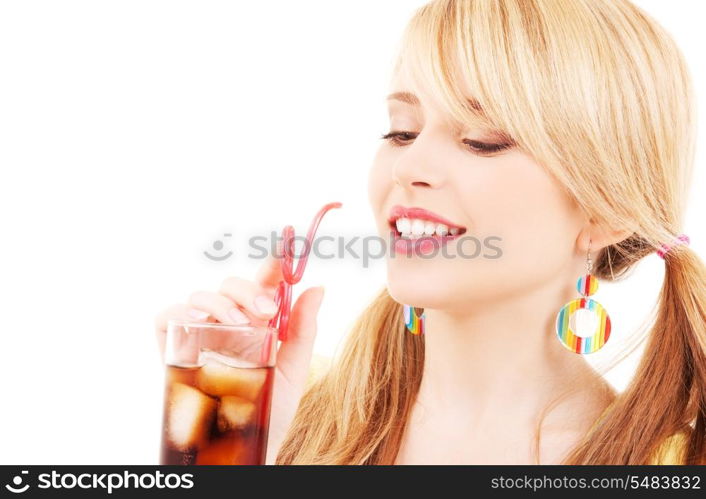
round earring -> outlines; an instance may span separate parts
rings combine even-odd
[[[406,304],[403,304],[403,310],[405,326],[406,328],[411,334],[418,335],[424,334],[424,309],[416,308]]]
[[[587,255],[587,271],[585,276],[578,277],[577,288],[582,296],[567,303],[559,310],[556,320],[556,331],[558,339],[568,350],[580,354],[589,354],[597,351],[604,346],[610,337],[611,327],[611,322],[606,310],[600,303],[588,297],[596,292],[598,288],[598,281],[595,276],[591,275],[592,263],[590,256],[590,241]]]

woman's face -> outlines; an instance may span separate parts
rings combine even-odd
[[[391,239],[390,215],[393,206],[423,208],[466,230],[441,248],[438,236],[430,253],[424,254],[419,250],[401,254],[387,248],[388,291],[397,302],[436,309],[467,310],[470,306],[523,294],[554,279],[573,279],[577,264],[576,240],[585,221],[577,206],[546,171],[529,156],[492,130],[472,129],[454,130],[437,106],[398,74],[393,80],[391,96],[388,100],[390,125],[389,131],[406,133],[383,141],[376,154],[369,176],[369,198],[380,234],[388,243]],[[444,228],[429,221],[416,223],[416,227],[427,227],[443,235]],[[403,230],[414,231],[415,223],[400,222]]]

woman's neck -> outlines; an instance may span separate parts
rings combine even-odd
[[[529,293],[481,303],[476,302],[463,309],[449,310],[425,310],[425,355],[424,370],[418,400],[426,405],[444,410],[463,411],[467,416],[480,421],[490,419],[500,410],[540,411],[553,396],[579,382],[585,382],[592,371],[583,357],[565,350],[554,334],[554,323],[558,309],[567,301],[573,298],[570,288],[554,282],[548,282]]]

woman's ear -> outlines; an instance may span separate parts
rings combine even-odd
[[[634,231],[626,229],[613,229],[609,227],[601,227],[591,221],[581,232],[577,239],[577,249],[585,253],[588,251],[590,242],[590,251],[593,253],[599,250],[624,240],[632,235]]]

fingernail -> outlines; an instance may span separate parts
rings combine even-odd
[[[208,318],[210,314],[207,312],[195,309],[189,309],[187,313],[193,319],[202,321]]]
[[[277,307],[273,300],[263,294],[255,299],[255,305],[259,312],[263,314],[270,315],[274,315],[277,311]]]
[[[231,308],[228,313],[232,321],[236,324],[245,324],[250,322],[248,317],[242,312],[236,308]]]

